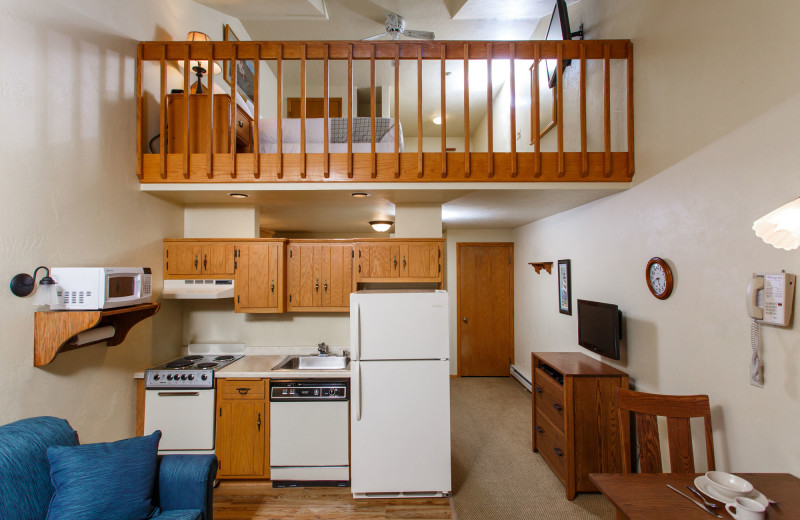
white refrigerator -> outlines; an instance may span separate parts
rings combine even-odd
[[[438,291],[362,291],[351,294],[351,489],[355,498],[445,496],[451,493],[448,293]]]

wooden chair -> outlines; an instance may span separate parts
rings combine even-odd
[[[623,469],[625,473],[631,473],[630,426],[630,413],[634,411],[639,450],[641,473],[662,473],[661,450],[658,431],[657,416],[665,416],[667,420],[671,473],[695,473],[690,424],[690,418],[704,418],[708,470],[715,470],[715,464],[709,401],[707,395],[676,396],[644,393],[620,388],[618,392],[618,409],[620,426]]]

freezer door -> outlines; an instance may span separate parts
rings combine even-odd
[[[445,359],[449,357],[448,294],[444,291],[428,291],[426,292],[378,292],[352,293],[351,298],[351,355],[354,360],[424,359]]]
[[[351,434],[351,486],[353,494],[372,493],[425,492],[451,492],[449,385],[449,366],[447,361],[365,361],[356,363],[352,371]]]

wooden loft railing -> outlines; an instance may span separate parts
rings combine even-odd
[[[136,74],[137,128],[137,175],[142,183],[365,182],[473,182],[630,181],[634,173],[633,108],[633,48],[629,40],[600,40],[592,41],[504,41],[365,42],[359,41],[253,42],[145,42],[139,43]],[[190,60],[230,61],[232,71],[240,60],[276,60],[277,75],[277,100],[259,100],[259,66],[254,67],[255,90],[252,151],[236,153],[235,132],[230,132],[230,121],[236,121],[236,103],[228,103],[221,118],[212,95],[203,98],[209,115],[207,127],[200,128],[192,138],[205,141],[203,153],[190,153],[190,109],[183,110],[181,153],[167,153],[167,62],[179,61],[188,72]],[[541,151],[541,138],[534,124],[540,120],[540,89],[531,87],[531,135],[534,151],[517,151],[514,60],[533,60],[532,77],[537,78],[543,59],[578,60],[580,73],[579,90],[580,151],[565,151],[562,67],[557,67],[558,79],[554,95],[557,126],[557,151]],[[400,60],[414,60],[417,67],[418,151],[401,153],[397,137],[391,153],[376,153],[375,63],[381,60],[394,61],[394,128],[398,128]],[[259,152],[259,110],[263,103],[276,103],[278,121],[282,121],[282,66],[288,60],[299,61],[301,74],[300,153],[283,153],[281,124],[277,124],[277,153]],[[464,60],[464,87],[465,151],[447,151],[445,105],[445,60]],[[438,60],[441,64],[441,151],[422,152],[422,124],[423,60]],[[344,60],[347,64],[347,153],[329,152],[329,96],[328,73],[331,60]],[[310,60],[322,61],[324,69],[324,153],[306,153],[306,69]],[[470,152],[468,66],[473,60],[485,60],[487,72],[487,151]],[[353,64],[357,59],[370,61],[371,139],[370,153],[353,153]],[[492,60],[510,60],[510,152],[493,151],[493,137]],[[587,151],[586,64],[592,59],[603,62],[603,152]],[[626,92],[626,112],[627,152],[611,152],[611,60],[625,60],[627,65]],[[159,63],[159,153],[145,153],[144,116],[143,68],[146,61]],[[190,73],[183,74],[183,107],[189,107]],[[218,153],[220,134],[227,143],[224,153]],[[231,79],[231,92],[236,92],[236,73]]]

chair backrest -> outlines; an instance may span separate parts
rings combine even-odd
[[[618,392],[618,401],[623,468],[625,473],[631,473],[630,426],[630,412],[634,413],[639,450],[640,468],[642,473],[663,473],[657,416],[667,417],[668,440],[671,470],[672,473],[695,473],[690,418],[704,418],[708,470],[715,470],[715,464],[709,401],[707,395],[674,396],[643,393],[620,388]]]

